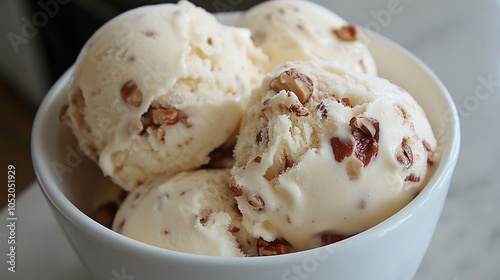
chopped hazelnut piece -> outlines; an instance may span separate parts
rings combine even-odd
[[[236,233],[240,231],[240,228],[238,227],[234,227],[229,231],[232,233]]]
[[[338,29],[334,29],[333,32],[340,40],[347,41],[353,41],[357,40],[357,31],[355,26],[353,25],[345,25]]]
[[[232,191],[234,197],[238,197],[243,195],[243,193],[242,186],[235,184],[237,185],[231,185],[229,186],[231,191]]]
[[[316,109],[320,114],[322,118],[326,119],[328,116],[328,109],[326,105],[322,102],[317,105]]]
[[[399,115],[406,121],[408,118],[406,111],[400,106],[396,106],[398,110]]]
[[[338,162],[342,162],[345,157],[349,157],[353,152],[354,144],[352,140],[350,139],[346,141],[342,141],[337,137],[333,137],[331,140],[331,144],[334,156],[336,161]]]
[[[124,101],[128,104],[135,107],[139,107],[142,103],[142,93],[139,89],[137,85],[133,80],[129,80],[122,86],[121,91],[121,96]]]
[[[256,143],[259,144],[262,142],[262,131],[259,131],[256,136]]]
[[[363,116],[359,116],[351,118],[350,122],[350,126],[354,128],[358,128],[359,129],[366,134],[371,136],[372,137],[377,141],[379,140],[379,122],[375,119]]]
[[[413,162],[413,155],[412,150],[410,144],[410,140],[407,138],[403,138],[400,150],[397,152],[396,157],[397,161],[405,168],[409,168],[412,166]]]
[[[378,152],[379,130],[379,122],[372,118],[361,116],[351,118],[350,123],[351,128],[352,126],[352,133],[351,133],[354,138],[356,143],[355,152],[356,157],[363,163],[365,168],[369,164],[371,160],[377,156]]]
[[[150,110],[151,118],[154,124],[159,125],[170,125],[174,124],[178,122],[178,114],[177,110],[172,108],[167,109],[159,108],[155,108],[157,109],[152,109]]]
[[[299,100],[303,104],[308,101],[312,94],[314,89],[312,80],[307,76],[301,73],[295,68],[292,68],[283,72],[276,78],[271,81],[270,85],[271,89],[278,93],[282,90],[285,90],[289,92],[293,92]]]
[[[146,30],[148,31],[141,32],[147,37],[154,37],[158,34],[154,31],[152,30]]]
[[[434,164],[434,152],[431,147],[429,143],[425,140],[423,140],[422,143],[424,148],[427,152],[427,163],[430,167],[431,166]]]
[[[264,208],[265,204],[265,203],[261,196],[257,194],[254,193],[251,197],[252,198],[246,198],[248,199],[248,203],[252,206],[256,208],[260,209]]]
[[[203,217],[199,219],[201,220],[199,220],[202,225],[205,226],[206,226],[207,223],[210,217],[210,215],[214,212],[211,210],[206,210],[205,212],[204,210]]]
[[[309,111],[305,107],[300,104],[300,105],[296,103],[297,104],[292,104],[292,105],[288,107],[290,112],[294,112],[297,117],[307,116],[309,115]]]
[[[376,157],[378,153],[378,143],[375,139],[358,129],[354,129],[352,134],[355,139],[356,144],[355,153],[356,157],[363,163],[364,167],[368,166],[372,159]]]
[[[420,177],[418,176],[416,176],[412,173],[410,174],[406,177],[404,181],[407,182],[418,182],[420,181]]]
[[[352,106],[349,98],[346,97],[341,99],[340,98],[339,103],[340,103],[346,107],[352,107],[350,108],[354,107]]]

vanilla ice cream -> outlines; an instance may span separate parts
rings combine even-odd
[[[229,170],[202,170],[180,173],[170,178],[142,185],[129,194],[117,213],[113,225],[113,230],[139,241],[159,247],[182,252],[215,256],[244,256],[249,252],[255,252],[254,246],[257,242],[246,238],[250,235],[241,226],[241,216],[228,186],[230,177]]]
[[[402,208],[420,192],[425,183],[429,166],[433,164],[436,142],[433,132],[424,112],[411,95],[402,88],[378,77],[357,73],[341,68],[330,62],[310,61],[306,62],[291,62],[275,70],[264,79],[262,86],[253,92],[246,116],[243,120],[235,151],[236,164],[231,172],[234,177],[231,186],[243,216],[243,224],[253,236],[269,241],[281,238],[290,243],[295,250],[304,250],[327,244],[363,231],[381,222]]]
[[[339,16],[326,8],[311,2],[300,0],[278,0],[264,2],[243,13],[237,25],[251,29],[255,45],[260,47],[269,57],[270,61],[267,65],[266,70],[270,71],[276,66],[288,61],[301,60],[327,60],[334,61],[341,65],[354,71],[376,75],[377,71],[374,60],[366,46],[361,41],[356,27],[348,23]]]
[[[72,128],[82,150],[99,164],[104,174],[126,190],[131,190],[148,180],[165,175],[198,168],[210,161],[209,154],[224,143],[238,128],[246,100],[252,88],[260,83],[263,73],[259,66],[266,61],[266,56],[252,44],[249,29],[224,26],[217,22],[214,16],[186,1],[181,1],[177,4],[166,4],[141,7],[124,13],[109,21],[92,36],[83,48],[76,62],[70,87],[69,105],[62,108],[61,119]]]

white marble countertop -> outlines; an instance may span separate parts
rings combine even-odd
[[[445,206],[435,234],[422,264],[416,276],[415,280],[466,280],[471,279],[500,280],[500,144],[500,123],[496,106],[500,108],[500,1],[490,0],[475,1],[431,0],[337,0],[333,1],[317,0],[321,4],[330,8],[351,22],[382,34],[408,49],[425,62],[442,80],[450,92],[460,113],[462,136],[462,145],[460,157]],[[54,219],[46,214],[49,210],[38,187],[34,184],[18,199],[18,272],[14,274],[0,268],[0,279],[89,279],[82,265],[56,225]],[[5,229],[0,229],[0,261],[5,267],[7,244]],[[33,250],[43,252],[46,257],[41,260]],[[6,221],[5,208],[0,214],[0,220]],[[37,223],[27,223],[35,219]]]

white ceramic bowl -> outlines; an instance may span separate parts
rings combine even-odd
[[[396,280],[411,279],[419,267],[434,231],[442,209],[459,152],[460,133],[457,113],[449,93],[435,75],[421,62],[406,50],[385,39],[377,37],[367,37],[365,41],[377,62],[379,74],[408,90],[425,110],[438,139],[440,156],[431,172],[429,182],[421,193],[410,203],[396,214],[373,228],[340,242],[312,250],[277,256],[242,258],[215,257],[187,254],[158,248],[130,239],[102,226],[85,214],[90,210],[91,200],[103,175],[97,166],[78,152],[76,142],[69,129],[57,121],[61,106],[68,101],[64,90],[70,79],[72,69],[68,70],[49,91],[38,111],[32,131],[32,153],[37,179],[54,215],[83,262],[96,279],[108,280],[113,279],[285,279],[293,280],[306,279],[373,279]]]

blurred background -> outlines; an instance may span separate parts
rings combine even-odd
[[[178,1],[145,0],[0,0],[0,94],[2,98],[0,105],[0,128],[2,132],[0,139],[1,154],[0,167],[6,169],[9,164],[16,166],[16,186],[18,195],[35,179],[30,156],[30,131],[37,107],[50,87],[74,62],[81,48],[89,37],[104,23],[121,12],[143,5]],[[212,12],[236,10],[244,10],[262,1],[249,0],[241,1],[228,0],[204,1],[190,1]],[[7,198],[7,188],[1,188],[1,198]],[[0,210],[6,203],[6,199],[0,199]]]

